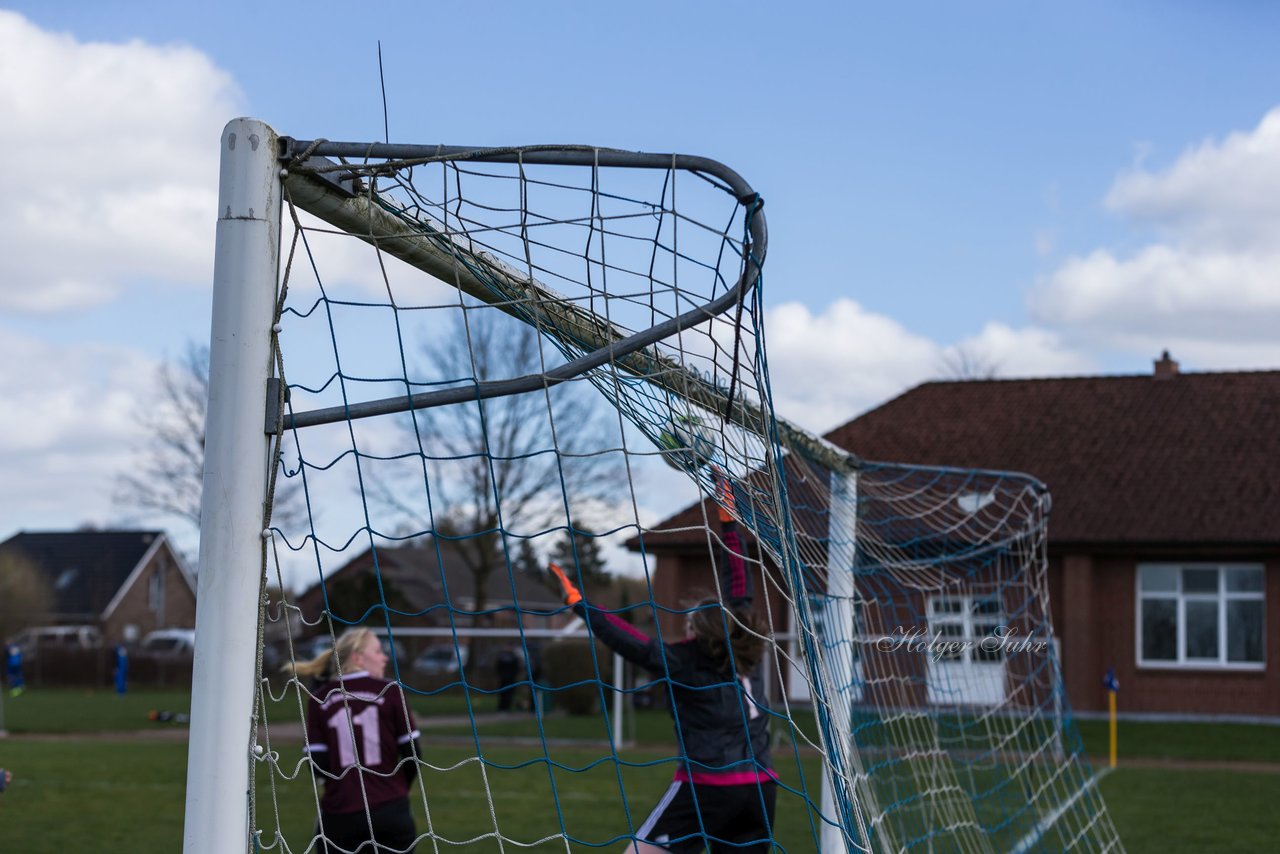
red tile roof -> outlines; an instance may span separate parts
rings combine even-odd
[[[1010,380],[929,382],[916,387],[827,434],[828,439],[866,459],[928,465],[1002,469],[1029,473],[1046,483],[1054,499],[1049,528],[1050,543],[1280,545],[1280,371],[1183,373],[1162,379],[1149,375]],[[702,522],[702,512],[694,505],[655,527],[664,530]],[[645,535],[646,546],[659,549],[687,539],[676,535]]]

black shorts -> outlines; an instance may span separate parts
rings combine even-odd
[[[773,781],[725,786],[718,786],[677,781],[673,783],[657,806],[637,832],[637,839],[678,854],[693,854],[707,848],[714,854],[763,854],[772,850],[772,827],[775,808],[777,784]]]
[[[364,811],[349,813],[322,813],[320,823],[323,839],[317,847],[319,854],[344,854],[357,851],[361,854],[410,854],[415,850],[416,831],[407,798],[401,798],[370,810],[367,815]],[[373,839],[369,838],[371,824],[373,829]]]

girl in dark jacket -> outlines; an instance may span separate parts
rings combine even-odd
[[[777,779],[771,767],[768,723],[769,715],[760,675],[765,630],[751,609],[752,586],[738,529],[728,508],[734,507],[732,486],[720,476],[721,498],[720,597],[706,600],[688,614],[686,638],[666,644],[639,631],[614,615],[591,607],[559,566],[551,565],[570,606],[588,622],[595,636],[622,656],[669,682],[676,738],[682,752],[673,783],[626,848],[627,854],[691,854],[705,850],[754,854],[770,851]]]

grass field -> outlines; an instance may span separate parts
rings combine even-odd
[[[156,728],[156,724],[146,717],[151,709],[187,713],[190,705],[190,692],[183,690],[164,690],[136,691],[120,696],[105,690],[53,689],[29,690],[18,698],[5,697],[3,702],[5,729],[16,735],[30,733],[61,733],[123,731]]]
[[[17,773],[11,790],[0,797],[0,851],[170,852],[180,848],[185,778],[185,742],[179,740],[153,740],[129,731],[158,727],[145,719],[148,709],[186,710],[190,698],[182,692],[139,692],[120,699],[108,693],[37,691],[5,702],[6,724],[14,736],[0,742],[0,764]],[[425,759],[440,770],[426,769],[423,778],[432,812],[430,826],[418,797],[418,826],[460,843],[441,850],[495,851],[494,816],[504,833],[526,843],[549,836],[557,838],[531,850],[565,850],[558,834],[567,833],[579,850],[618,850],[617,837],[640,822],[670,781],[670,764],[649,764],[670,754],[670,721],[663,712],[638,715],[635,727],[641,746],[622,752],[633,768],[600,761],[601,749],[555,744],[552,758],[576,770],[552,769],[542,760],[541,745],[510,741],[531,731],[532,716],[486,719],[481,738],[493,814],[474,746],[432,740],[432,733],[457,728],[450,720],[443,729],[426,720]],[[1280,792],[1280,774],[1232,772],[1193,767],[1187,760],[1245,760],[1280,762],[1280,727],[1126,723],[1121,728],[1122,766],[1099,784],[1128,851],[1247,852],[1273,849],[1280,825],[1273,803]],[[265,814],[259,826],[281,833],[290,851],[304,850],[310,837],[316,799],[306,772],[270,791],[265,771],[259,774],[259,805],[279,804],[279,826]],[[810,816],[799,797],[781,795],[777,836],[780,851],[813,852]],[[604,719],[551,717],[543,730],[549,739],[603,736]],[[777,763],[787,785],[798,787],[802,773],[813,790],[821,772],[815,755],[803,754],[798,764],[789,753]],[[1094,756],[1105,751],[1105,724],[1086,720],[1081,727],[1086,746]],[[295,772],[297,744],[273,743],[288,774]],[[1123,766],[1130,756],[1181,761],[1169,767]],[[119,735],[88,735],[114,729]],[[284,718],[287,704],[273,709]]]
[[[149,710],[189,711],[190,693],[182,690],[134,691],[121,697],[104,690],[42,689],[4,700],[5,725],[12,734],[120,731],[157,728],[146,716]],[[1121,721],[1119,732],[1121,758],[1280,762],[1280,726],[1230,724],[1171,723]],[[470,735],[469,710],[480,717],[479,728],[486,737],[540,737],[533,715],[513,715],[501,718],[488,717],[497,705],[494,696],[476,693],[469,698],[457,690],[431,696],[410,696],[414,712],[436,734],[458,736]],[[603,716],[576,718],[551,716],[544,719],[545,737],[607,740],[609,732]],[[625,737],[640,744],[662,742],[671,737],[671,719],[663,710],[625,716]],[[1106,720],[1076,720],[1088,756],[1104,757],[1109,747]],[[291,690],[271,704],[267,714],[271,720],[298,720],[298,698]],[[811,714],[797,711],[796,722],[805,732],[815,732]],[[430,724],[433,717],[462,718],[439,726]]]
[[[1118,745],[1120,758],[1176,759],[1180,760],[1280,762],[1280,726],[1242,724],[1138,722],[1121,721],[1118,728]],[[1098,757],[1108,754],[1108,723],[1104,720],[1077,721],[1087,754]]]
[[[4,763],[18,770],[18,777],[0,802],[0,851],[172,852],[180,849],[185,773],[185,744],[73,739],[53,741],[11,740],[3,745]],[[494,795],[492,816],[480,767],[466,747],[432,747],[426,760],[449,771],[427,770],[424,775],[435,833],[455,841],[476,840],[468,845],[449,845],[448,851],[496,851],[494,816],[505,833],[527,842],[551,835],[557,838],[532,851],[563,851],[562,831],[552,795],[553,780],[565,820],[563,831],[582,847],[604,845],[627,831],[628,817],[618,793],[621,785],[627,791],[632,826],[637,826],[670,783],[670,765],[618,769],[613,763],[591,764],[599,758],[599,750],[558,750],[556,760],[586,770],[550,772],[543,762],[519,767],[531,754],[516,748],[486,750],[487,760],[510,768],[486,771]],[[302,851],[309,841],[315,813],[314,796],[308,781],[300,780],[275,790],[281,821],[278,828],[292,851]],[[779,810],[778,839],[787,851],[813,851],[807,813],[801,808]],[[626,757],[636,763],[658,758],[658,754],[635,750]],[[414,808],[420,830],[428,827],[419,797]],[[263,820],[262,826],[275,829],[274,821]],[[816,759],[809,771],[818,774]]]

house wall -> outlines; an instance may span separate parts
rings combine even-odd
[[[1223,556],[1163,556],[1065,555],[1050,564],[1064,593],[1055,605],[1056,627],[1062,641],[1064,676],[1070,701],[1075,709],[1103,712],[1108,706],[1102,679],[1107,667],[1114,667],[1121,686],[1118,702],[1120,712],[1215,715],[1280,716],[1280,601],[1280,560],[1261,560],[1266,569],[1266,667],[1261,670],[1226,670],[1214,668],[1139,667],[1137,663],[1137,601],[1136,576],[1138,563],[1153,560],[1223,560]],[[1233,556],[1231,560],[1251,560]]]
[[[137,628],[139,638],[156,629],[169,627],[190,628],[195,626],[196,595],[183,576],[171,551],[166,544],[158,549],[132,582],[113,612],[102,621],[102,631],[105,644],[116,644],[126,640],[126,627],[131,625]],[[164,594],[160,608],[152,608],[150,593],[152,579],[159,573],[164,574]]]
[[[1136,656],[1136,566],[1152,559],[1187,560],[1226,560],[1221,554],[1160,556],[1073,554],[1055,554],[1049,560],[1048,587],[1055,634],[1059,641],[1064,680],[1073,709],[1104,712],[1108,701],[1101,681],[1108,667],[1114,667],[1121,683],[1120,712],[1280,717],[1280,599],[1280,560],[1233,555],[1230,560],[1262,561],[1266,568],[1266,668],[1259,671],[1138,667]],[[654,583],[655,599],[665,608],[682,608],[698,589],[706,590],[711,562],[701,555],[658,555]],[[788,604],[776,593],[771,597],[777,632],[787,631]],[[665,637],[679,637],[683,629],[681,615],[664,612],[660,616]],[[922,615],[923,602],[911,602],[907,610]],[[891,698],[909,704],[922,702],[921,696]],[[890,698],[867,697],[869,701],[889,702]],[[866,631],[885,631],[883,627],[868,626]]]
[[[1095,579],[1096,569],[1093,557],[1087,554],[1068,554],[1051,560],[1049,565],[1051,608],[1055,634],[1059,642],[1064,683],[1069,701],[1075,709],[1094,710],[1106,706],[1101,684],[1106,669],[1099,657],[1100,631],[1096,624],[1101,596]]]
[[[1060,633],[1061,628],[1064,624],[1063,605],[1064,590],[1063,585],[1062,560],[1060,556],[1050,555],[1047,564],[1047,583],[1050,600],[1050,616],[1055,629],[1055,633]]]
[[[653,579],[653,592],[655,603],[659,606],[658,615],[658,622],[663,638],[677,638],[683,635],[683,618],[664,609],[679,608],[680,591],[686,588],[696,574],[693,566],[686,566],[688,559],[682,560],[680,556],[668,554],[657,554]]]
[[[654,598],[659,607],[659,622],[664,640],[669,641],[681,639],[685,633],[685,615],[679,612],[692,606],[702,599],[714,596],[716,583],[710,558],[701,554],[687,555],[658,554],[653,579]],[[787,632],[790,607],[775,586],[765,582],[760,567],[754,562],[751,566],[756,609],[760,614],[770,613],[774,616],[774,632]]]

